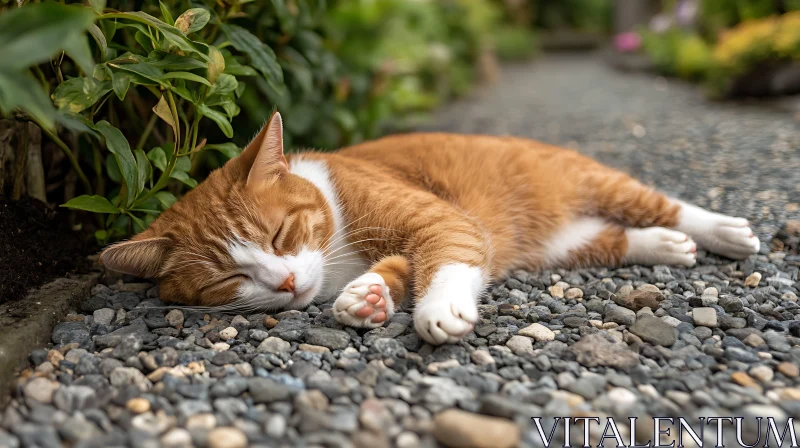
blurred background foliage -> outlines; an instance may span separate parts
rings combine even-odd
[[[640,39],[640,45],[632,45],[622,51],[641,51],[649,58],[656,70],[663,74],[703,82],[710,96],[723,97],[743,94],[764,95],[792,93],[798,86],[797,62],[800,58],[800,0],[662,0],[660,13],[636,33]]]

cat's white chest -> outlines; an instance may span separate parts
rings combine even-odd
[[[294,174],[304,178],[316,186],[326,200],[333,214],[334,228],[334,233],[329,242],[330,246],[326,251],[323,270],[324,280],[322,290],[320,294],[321,298],[332,298],[338,295],[345,285],[368,270],[371,264],[351,245],[353,237],[347,237],[354,229],[348,228],[342,215],[341,207],[336,190],[326,163],[321,160],[307,160],[300,157],[293,157],[290,163],[290,171]]]

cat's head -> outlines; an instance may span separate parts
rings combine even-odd
[[[334,228],[331,210],[320,191],[308,181],[291,173],[283,153],[282,122],[277,111],[241,155],[229,161],[157,218],[146,230],[129,240],[108,247],[100,254],[100,260],[108,269],[160,281],[161,299],[190,305],[219,306],[245,310],[301,308],[307,306],[322,289],[325,242],[331,238]]]

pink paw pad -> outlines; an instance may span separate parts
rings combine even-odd
[[[369,293],[363,298],[368,304],[358,309],[354,314],[355,316],[361,318],[368,318],[371,316],[373,317],[369,320],[374,323],[379,323],[384,322],[387,318],[386,308],[387,303],[382,294],[382,289],[380,285],[375,284],[368,287]]]

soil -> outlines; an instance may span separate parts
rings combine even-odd
[[[87,240],[82,233],[71,230],[66,219],[66,213],[55,212],[38,200],[27,198],[16,201],[0,198],[0,303],[22,299],[30,288],[37,287],[56,277],[61,277],[69,273],[88,272],[91,265],[86,256],[96,250],[96,246]]]

